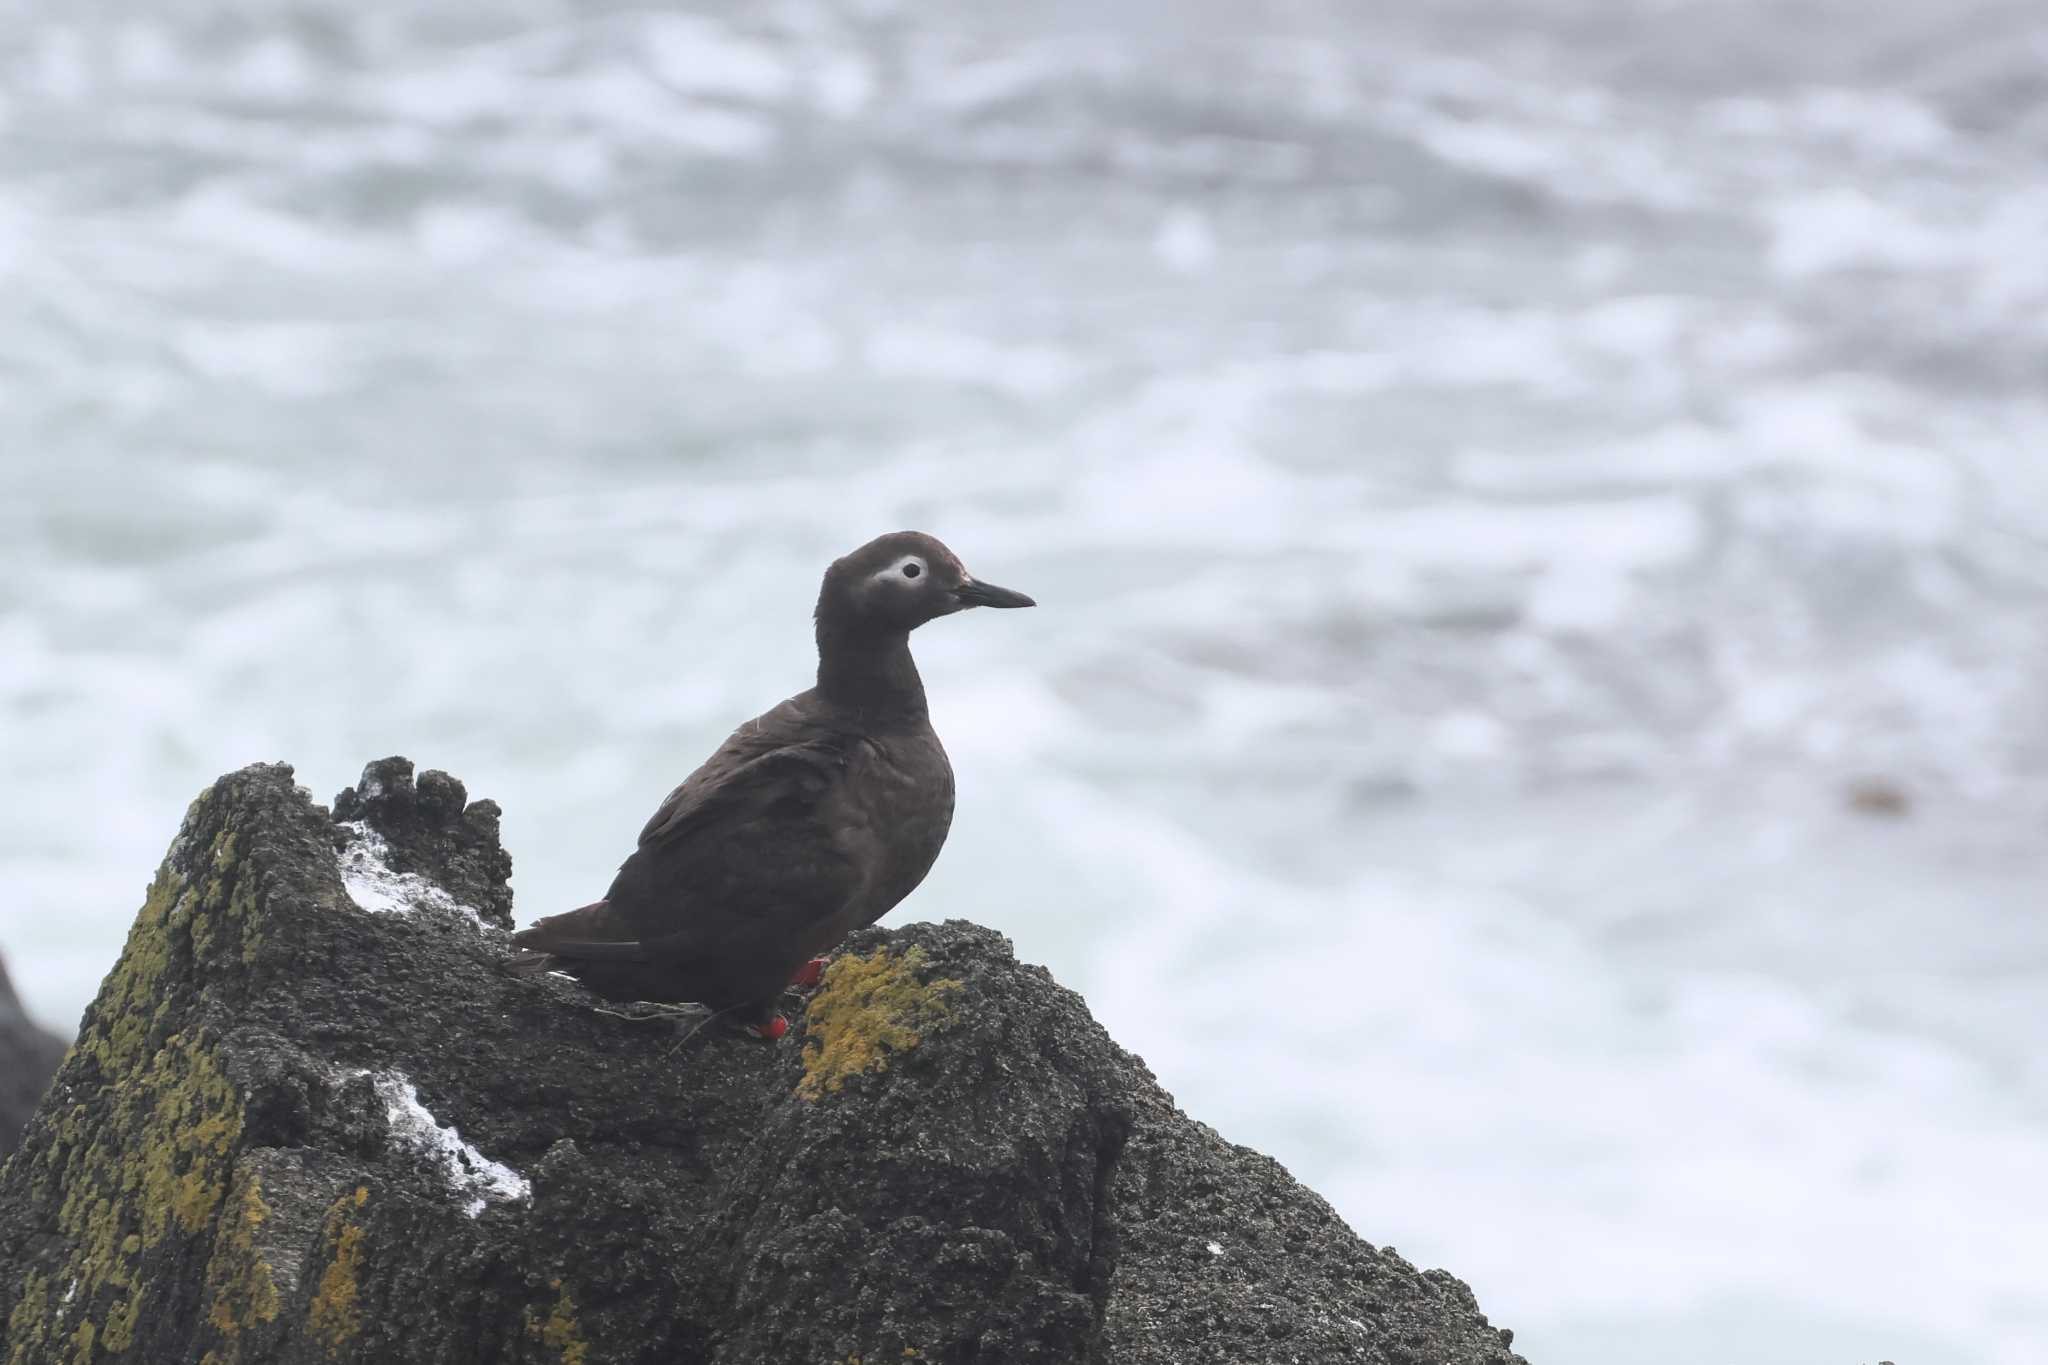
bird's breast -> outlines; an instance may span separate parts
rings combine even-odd
[[[864,922],[878,918],[918,885],[933,865],[946,839],[954,810],[954,781],[950,764],[935,735],[928,733],[863,739],[849,756],[844,832],[861,846],[862,862],[869,867]]]

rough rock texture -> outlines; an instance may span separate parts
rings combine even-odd
[[[4,964],[0,961],[0,1158],[4,1158],[18,1143],[23,1128],[65,1055],[66,1043],[28,1017],[16,995]]]
[[[779,1046],[697,1021],[608,1014],[571,982],[504,971],[505,859],[488,802],[464,806],[459,783],[387,759],[326,813],[277,765],[227,775],[195,801],[69,1059],[0,1178],[0,1309],[7,1362],[530,1362],[563,1365],[925,1361],[1254,1365],[1258,1362],[1520,1363],[1459,1281],[1367,1245],[1279,1166],[1190,1120],[1042,969],[1018,963],[1001,936],[962,922],[863,932],[847,943]]]
[[[429,769],[414,779],[412,763],[400,756],[367,764],[358,785],[342,789],[334,801],[333,820],[344,827],[366,825],[385,839],[378,851],[385,866],[400,876],[422,876],[499,929],[512,929],[511,858],[499,843],[499,806],[491,800],[468,802],[464,784],[447,773]]]

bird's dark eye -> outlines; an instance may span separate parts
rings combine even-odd
[[[902,572],[905,577],[914,579],[921,574],[921,567],[917,562],[913,561],[905,564],[902,568]]]

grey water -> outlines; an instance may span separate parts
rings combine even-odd
[[[1370,1239],[1459,1274],[1537,1363],[1903,1361],[2035,1365],[2048,1348],[2048,572],[2048,12],[2033,4],[1652,3],[906,5],[884,1],[649,8],[546,0],[0,4],[0,939],[31,1009],[67,1027],[97,987],[186,802],[222,769],[285,758],[323,799],[387,752],[450,770],[503,803],[522,919],[589,899],[659,797],[735,723],[808,682],[810,598],[826,561],[883,529],[926,528],[1041,609],[939,622],[916,645],[961,788],[952,844],[898,916],[988,921],[1073,986],[1197,1117],[1284,1160]]]

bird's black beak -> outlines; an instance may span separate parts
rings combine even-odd
[[[1022,593],[969,578],[954,589],[955,596],[963,607],[986,606],[1000,608],[1015,608],[1036,606],[1034,599]]]

